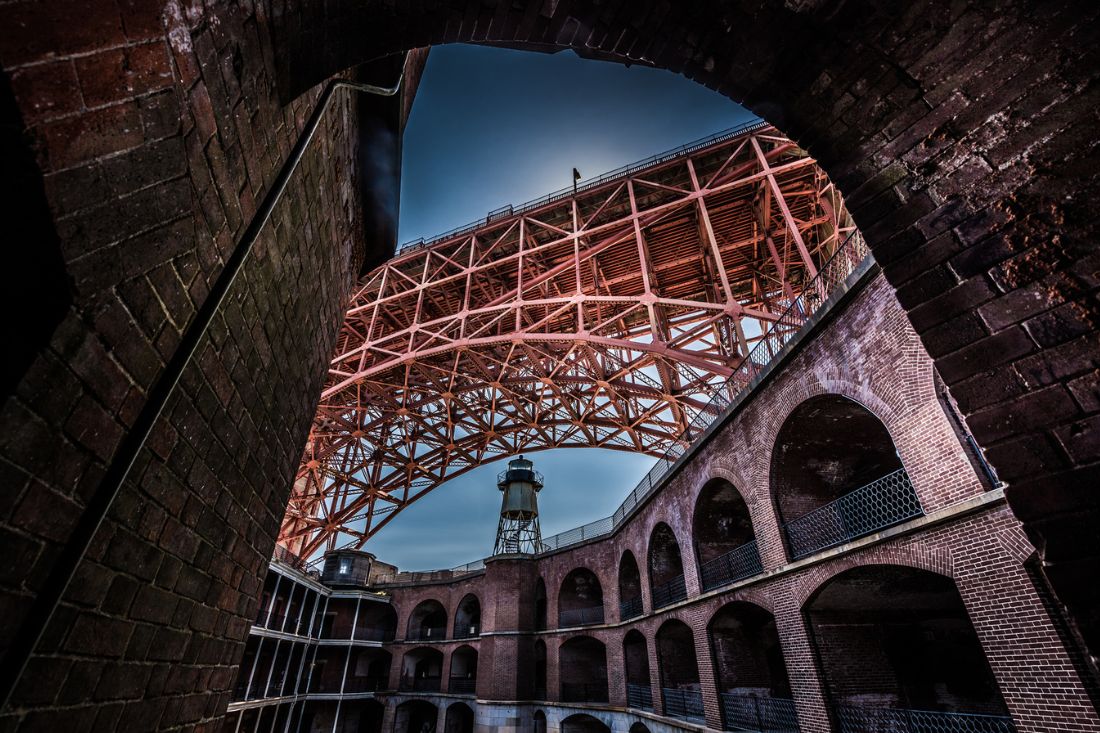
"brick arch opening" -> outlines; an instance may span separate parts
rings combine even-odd
[[[547,630],[547,595],[545,582],[543,578],[539,577],[536,583],[533,608],[533,626],[536,631]]]
[[[982,723],[991,727],[1009,725],[1007,708],[953,579],[906,565],[868,565],[849,569],[826,582],[803,606],[821,674],[835,716],[844,726],[890,725],[906,719],[927,727],[965,724],[968,715],[993,716]]]
[[[702,589],[706,591],[758,574],[762,568],[751,515],[743,496],[730,482],[722,478],[714,478],[707,482],[700,491],[695,504],[692,522],[692,537]]]
[[[397,612],[390,603],[362,603],[355,621],[354,638],[373,641],[391,641],[395,638],[398,621]]]
[[[353,693],[382,691],[388,689],[388,684],[392,662],[392,656],[389,651],[367,647],[352,646],[349,653],[348,672],[343,691]]]
[[[558,628],[604,623],[604,598],[601,584],[597,575],[587,568],[576,568],[565,577],[560,588],[558,598]]]
[[[695,647],[694,634],[690,626],[677,619],[671,619],[660,626],[655,637],[656,653],[665,715],[701,723],[704,717],[700,677]]]
[[[450,677],[448,691],[455,694],[475,694],[478,671],[478,651],[470,645],[464,645],[455,649],[451,655]]]
[[[403,691],[430,692],[441,692],[442,682],[444,657],[440,650],[428,647],[419,647],[406,652],[402,661],[401,675],[398,688]]]
[[[720,608],[709,621],[707,631],[714,659],[715,677],[725,726],[735,729],[760,725],[765,729],[797,729],[797,721],[789,678],[774,617],[770,612],[752,603],[735,601]]]
[[[580,713],[569,716],[562,720],[560,726],[561,733],[611,733],[611,729],[607,724],[595,717],[587,714]]]
[[[424,700],[410,700],[399,704],[395,709],[393,733],[435,733],[437,724],[438,712],[437,706]]]
[[[635,628],[626,633],[623,639],[623,647],[624,673],[626,689],[626,698],[628,707],[639,709],[652,709],[651,677],[647,642],[645,636]]]
[[[782,528],[789,556],[798,559],[923,514],[923,509],[887,428],[878,417],[858,402],[838,394],[824,394],[806,399],[789,414],[778,432],[772,452],[769,476],[772,499]]]
[[[681,552],[675,533],[668,524],[662,522],[657,524],[651,532],[648,551],[648,574],[653,608],[657,609],[685,599],[687,595]]]
[[[414,608],[409,617],[406,632],[406,640],[441,640],[446,637],[448,614],[442,603],[433,599],[428,599],[420,602]]]
[[[444,729],[444,733],[473,733],[474,727],[474,713],[472,709],[464,703],[458,702],[450,704],[447,708]]]
[[[477,596],[471,593],[463,597],[458,605],[455,616],[453,638],[464,638],[475,637],[480,633],[481,623],[481,605]]]
[[[547,699],[547,650],[545,641],[541,639],[537,639],[534,644],[533,657],[532,661],[533,671],[532,679],[534,692],[534,698],[542,700]]]
[[[571,638],[562,643],[558,651],[560,690],[560,699],[564,702],[608,702],[608,677],[606,648],[602,642],[592,637],[581,636]]]
[[[629,550],[625,550],[620,559],[618,571],[619,606],[619,620],[624,620],[637,617],[643,613],[642,582],[639,568],[633,553]]]

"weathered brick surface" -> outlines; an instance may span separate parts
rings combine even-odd
[[[625,3],[332,3],[62,2],[13,1],[0,5],[0,60],[37,163],[53,231],[28,234],[27,248],[57,253],[71,297],[58,322],[45,322],[30,365],[0,409],[0,465],[7,490],[0,502],[0,542],[8,563],[0,578],[1,643],[5,645],[123,435],[295,137],[316,92],[285,102],[353,63],[412,47],[459,40],[533,41],[646,59],[742,101],[809,149],[837,183],[922,340],[1002,478],[1013,510],[1042,556],[1042,572],[1097,649],[1097,477],[1097,265],[1099,7],[1070,0],[909,4],[855,2]],[[83,566],[33,665],[35,682],[18,691],[14,716],[28,728],[166,729],[216,717],[226,702],[215,672],[236,662],[278,521],[355,264],[353,180],[331,160],[352,159],[353,110],[331,115],[311,161],[260,246]],[[171,623],[136,622],[130,610],[137,587],[151,584],[170,593]],[[148,681],[141,695],[98,701],[89,682],[111,663],[114,671]],[[778,562],[778,528],[766,515],[757,529],[767,563]],[[968,490],[945,477],[944,497],[931,479],[917,488],[934,503]],[[608,599],[618,592],[613,571],[600,576]],[[684,553],[690,591],[695,589],[693,559]],[[681,539],[691,526],[666,518]],[[645,574],[644,540],[633,547]]]
[[[72,293],[71,306],[0,412],[5,499],[0,507],[0,544],[12,564],[3,577],[0,644],[6,648],[38,586],[167,360],[297,136],[317,96],[315,90],[284,106],[275,93],[268,6],[117,3],[107,0],[90,4],[7,3],[0,7],[0,55],[37,161]],[[327,116],[313,146],[181,383],[76,576],[2,722],[29,730],[54,729],[58,716],[71,728],[170,729],[216,719],[224,708],[293,474],[346,295],[365,255],[359,224],[355,106],[342,96]]]

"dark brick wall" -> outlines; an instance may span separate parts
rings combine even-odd
[[[0,548],[6,559],[0,581],[0,647],[20,633],[25,612],[153,384],[273,179],[317,98],[316,89],[285,105],[277,97],[269,24],[273,4],[102,2],[88,4],[16,2],[0,5],[0,62],[25,126],[20,139],[34,156],[51,220],[12,246],[52,248],[65,273],[59,294],[70,301],[56,328],[41,333],[41,344],[0,412],[0,453],[5,491],[0,506]],[[255,605],[347,293],[371,243],[363,244],[356,165],[358,119],[352,97],[340,95],[223,308],[101,528],[12,699],[0,727],[144,730],[181,728],[222,715]]]
[[[438,1],[414,4],[335,4],[314,2],[281,37],[280,78],[286,89],[304,89],[326,75],[382,51],[457,41],[536,42],[647,62],[680,73],[747,105],[808,149],[835,182],[985,452],[1009,486],[1008,499],[1044,558],[1043,571],[1096,649],[1100,649],[1100,587],[1090,580],[1100,574],[1100,541],[1093,529],[1100,518],[1100,500],[1094,490],[1100,458],[1100,321],[1097,241],[1100,161],[1095,134],[1100,106],[1100,5],[1070,0],[896,4],[826,0],[772,3],[749,0],[681,3],[573,0],[553,3],[447,3]]]

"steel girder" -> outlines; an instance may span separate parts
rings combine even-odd
[[[659,455],[682,437],[686,426],[716,392],[736,387],[727,381],[749,350],[854,226],[839,194],[808,154],[770,127],[722,141],[517,214],[492,215],[475,228],[401,253],[362,278],[349,306],[281,531],[280,543],[305,558],[338,546],[359,547],[402,509],[447,480],[484,463],[519,453],[564,446],[601,447]]]

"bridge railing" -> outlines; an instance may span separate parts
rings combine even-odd
[[[477,230],[497,221],[528,212],[571,197],[660,164],[666,163],[735,137],[769,127],[769,123],[759,120],[754,120],[680,146],[637,162],[625,165],[589,179],[575,188],[567,187],[518,205],[508,205],[495,209],[482,218],[427,239],[421,238],[405,242],[397,247],[395,256],[404,255]]]

